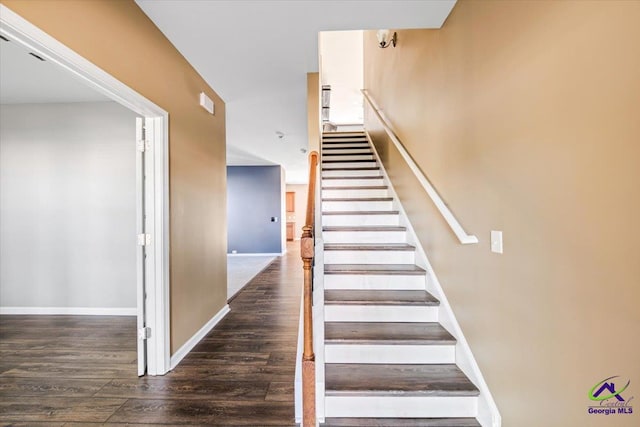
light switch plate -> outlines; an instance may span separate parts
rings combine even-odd
[[[502,254],[503,252],[503,248],[502,231],[498,231],[492,230],[491,233],[491,250],[492,252]]]

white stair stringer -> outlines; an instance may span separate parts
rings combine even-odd
[[[478,425],[499,427],[500,418],[488,390],[439,284],[432,269],[383,168],[373,144],[352,143],[348,142],[323,144],[324,160],[341,161],[332,163],[322,163],[322,221],[325,250],[323,256],[325,267],[323,282],[324,290],[369,292],[406,291],[428,291],[443,305],[387,304],[330,301],[324,304],[324,322],[365,322],[369,324],[438,322],[453,335],[455,341],[440,344],[436,342],[414,342],[385,344],[384,340],[342,343],[338,340],[324,342],[324,364],[342,364],[357,367],[406,365],[415,366],[456,366],[466,385],[459,390],[449,384],[441,389],[427,387],[423,391],[385,390],[383,385],[376,383],[382,390],[369,390],[364,387],[342,390],[327,382],[324,388],[324,411],[318,418],[444,418],[477,420]],[[328,267],[358,265],[416,265],[424,269],[424,274],[395,272],[342,273]],[[368,149],[374,155],[371,163]],[[407,251],[407,244],[415,247]],[[372,249],[367,245],[382,246]],[[378,227],[374,231],[366,227]],[[349,369],[344,376],[350,377]]]

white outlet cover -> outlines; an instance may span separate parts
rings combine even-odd
[[[491,250],[492,252],[502,254],[503,252],[503,244],[502,231],[497,231],[493,230],[492,229],[490,238],[491,244]]]

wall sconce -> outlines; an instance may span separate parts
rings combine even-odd
[[[377,38],[380,48],[387,48],[390,44],[395,48],[397,41],[397,33],[395,32],[391,35],[389,29],[381,29],[383,30],[378,30],[377,34]]]

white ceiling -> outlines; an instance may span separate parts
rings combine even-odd
[[[323,31],[392,28],[440,28],[455,4],[455,0],[405,0],[299,1],[285,0],[275,1],[253,0],[241,1],[215,0],[136,0],[136,2],[217,93],[225,100],[227,111],[227,164],[281,164],[285,167],[288,184],[305,182],[307,155],[300,151],[307,147],[306,110],[306,73],[318,71],[318,32]],[[286,135],[281,139],[276,136],[276,130]]]
[[[40,60],[30,55],[30,51],[18,42],[0,40],[0,104],[48,103],[95,102],[110,101],[110,99],[87,86],[69,72],[50,62]]]

